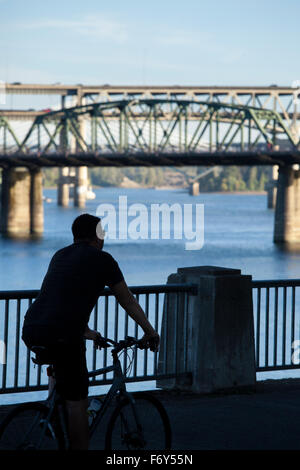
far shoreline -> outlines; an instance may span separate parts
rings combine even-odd
[[[93,186],[92,189],[105,189],[109,188],[120,189],[149,189],[165,191],[184,190],[188,193],[188,188],[184,187],[176,187],[172,186],[168,187],[164,186],[160,187],[149,187],[145,186],[145,187],[134,188],[130,187],[110,186]],[[204,194],[215,194],[230,195],[234,194],[239,195],[266,195],[268,191],[254,191],[247,190],[243,191],[205,191],[199,192],[199,195]],[[44,187],[43,190],[57,190],[57,187]],[[198,196],[193,196],[196,197]]]

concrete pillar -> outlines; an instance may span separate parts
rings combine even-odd
[[[26,237],[30,235],[31,231],[30,202],[31,180],[29,170],[20,166],[19,168],[12,168],[3,170],[2,175],[1,213],[1,233],[10,237]]]
[[[59,171],[58,183],[57,190],[57,205],[64,207],[68,207],[69,203],[69,182],[67,181],[69,174],[69,168],[67,167],[61,168],[60,166]],[[66,152],[69,148],[71,136],[70,132],[68,132],[67,124],[64,120],[64,124],[60,132],[60,148],[61,152]],[[65,107],[65,96],[61,96],[61,108],[64,109]]]
[[[276,207],[274,221],[274,243],[287,243],[300,242],[300,171],[295,169],[291,166],[279,167],[279,174],[277,188],[277,192]]]
[[[190,185],[189,192],[190,195],[195,196],[199,195],[199,192],[200,186],[199,182],[195,182]]]
[[[269,182],[266,189],[267,189],[267,205],[268,209],[274,209],[276,205],[277,189],[277,184],[274,182]]]
[[[76,207],[85,208],[87,190],[88,182],[88,167],[83,166],[76,168],[76,174],[74,190],[74,206]],[[78,116],[78,123],[79,133],[83,140],[80,140],[80,142],[77,142],[76,148],[76,152],[80,153],[86,150],[84,141],[85,139],[85,119],[84,115]],[[85,99],[82,95],[82,90],[79,88],[77,98],[77,106],[85,105]]]
[[[276,204],[277,190],[278,170],[278,165],[271,166],[271,170],[270,179],[266,186],[267,192],[267,207],[271,209],[275,208]]]
[[[39,169],[30,171],[22,167],[3,170],[2,175],[1,208],[1,213],[0,230],[3,235],[10,237],[18,237],[25,238],[31,235],[40,236],[43,232],[44,221],[43,208],[42,179],[42,170]]]
[[[38,236],[42,235],[44,226],[44,219],[43,196],[43,177],[41,168],[36,170],[32,170],[30,174],[31,178],[30,203],[30,215],[31,213],[30,228],[31,234]]]
[[[57,191],[58,189],[57,200],[58,205],[65,207],[68,207],[69,203],[69,183],[68,178],[69,174],[69,170],[68,166],[63,168],[59,168],[59,173],[58,184]]]
[[[251,276],[241,275],[241,270],[207,266],[187,268],[179,268],[176,274],[169,276],[168,283],[192,283],[198,285],[198,295],[189,297],[189,307],[187,313],[187,318],[184,318],[184,307],[179,303],[178,317],[176,321],[174,305],[175,293],[171,295],[164,305],[158,368],[158,373],[174,371],[175,350],[177,353],[177,362],[179,373],[182,369],[186,360],[186,369],[192,373],[192,384],[183,383],[180,379],[157,380],[157,386],[168,389],[173,388],[203,393],[235,388],[254,387],[256,382],[255,351]],[[175,320],[179,334],[175,345],[176,340],[174,335]],[[166,315],[168,320],[167,329],[166,326]]]
[[[84,166],[80,167],[76,167],[76,173],[74,191],[74,205],[77,207],[84,208],[85,206],[87,190],[88,182],[88,168]]]

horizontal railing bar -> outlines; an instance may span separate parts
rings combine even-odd
[[[11,299],[11,300],[24,299],[31,299],[36,298],[39,292],[39,290],[11,290],[7,291],[0,291],[0,300]]]
[[[198,289],[197,284],[190,284],[167,284],[159,285],[137,286],[129,286],[129,288],[133,294],[161,293],[178,292],[185,292],[189,293],[193,295],[197,295]],[[0,300],[10,299],[14,300],[19,299],[32,299],[37,297],[39,293],[39,290],[10,290],[6,291],[0,291]],[[107,295],[114,295],[110,288],[107,287],[101,292],[100,296]]]
[[[157,293],[180,292],[186,292],[197,296],[198,288],[197,284],[186,283],[184,284],[166,284],[158,285],[136,286],[129,286],[129,289],[135,294]],[[252,288],[267,287],[295,287],[300,286],[300,279],[289,279],[285,280],[252,280]],[[0,300],[9,299],[31,299],[36,298],[39,293],[39,290],[10,290],[6,291],[0,291]],[[103,289],[100,295],[114,295],[109,287]]]
[[[252,280],[252,286],[253,288],[274,287],[295,287],[300,286],[300,279],[288,279],[284,280]]]
[[[273,365],[267,366],[261,366],[256,367],[256,372],[263,372],[274,371],[278,370],[279,371],[284,370],[299,369],[300,367],[300,365],[287,364],[285,365],[277,365],[271,366]]]

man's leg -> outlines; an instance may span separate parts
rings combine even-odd
[[[88,450],[89,435],[88,414],[87,415],[88,399],[84,399],[82,400],[74,401],[66,400],[67,409],[68,415],[68,421],[70,444],[70,450]]]
[[[65,398],[68,418],[68,427],[70,443],[70,450],[88,450],[89,430],[87,409],[88,407],[88,387],[89,383],[84,344],[79,345],[61,345],[56,349],[57,359],[55,366],[56,381],[57,385],[57,390],[61,397]]]

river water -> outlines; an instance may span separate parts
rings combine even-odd
[[[165,283],[169,274],[176,272],[178,267],[204,265],[210,265],[241,269],[242,273],[252,275],[254,279],[283,279],[300,277],[300,253],[296,251],[285,251],[273,243],[274,210],[267,209],[267,195],[233,194],[203,194],[193,197],[183,190],[129,189],[105,188],[94,190],[97,198],[87,201],[85,209],[73,208],[72,201],[67,209],[56,206],[56,190],[43,190],[48,202],[44,202],[45,223],[43,236],[40,240],[22,241],[0,238],[0,290],[39,289],[52,255],[62,247],[72,243],[71,224],[75,217],[84,212],[95,214],[100,204],[112,204],[118,213],[119,196],[126,197],[128,207],[135,203],[143,204],[144,211],[150,214],[152,205],[165,203],[169,205],[177,204],[181,207],[192,204],[193,218],[189,222],[195,230],[195,212],[196,204],[204,208],[204,224],[200,225],[204,232],[204,242],[201,249],[193,250],[186,250],[186,239],[174,239],[172,225],[170,239],[162,239],[162,234],[158,231],[158,239],[122,239],[106,240],[104,249],[112,254],[117,260],[129,285],[145,285]],[[298,371],[280,372],[279,377],[299,376]],[[6,402],[10,400],[19,401],[17,396],[1,398]],[[278,373],[269,374],[268,377],[277,377]]]

